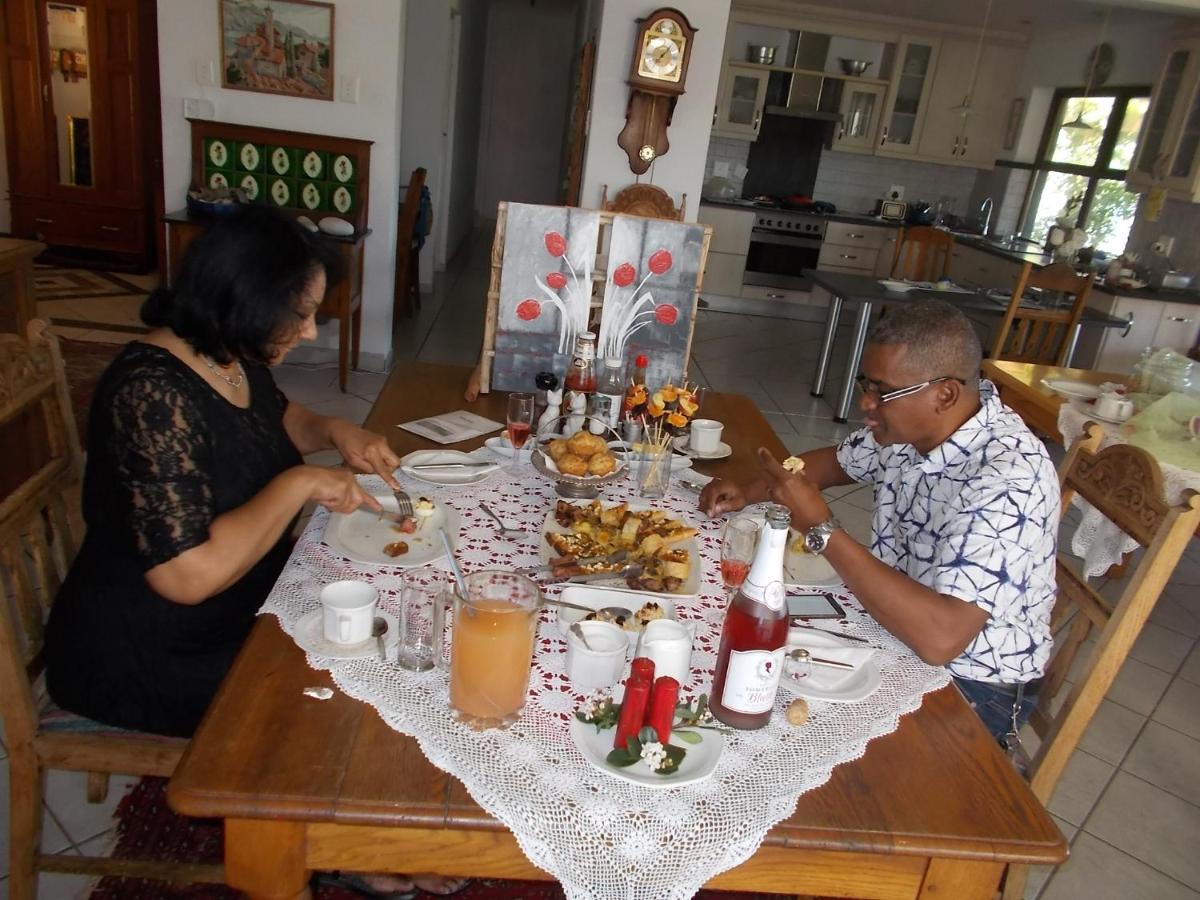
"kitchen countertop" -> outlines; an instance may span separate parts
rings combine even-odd
[[[880,219],[871,215],[840,212],[819,217],[831,221],[874,226],[894,229],[901,227],[902,223]],[[718,207],[743,210],[749,212],[762,212],[771,211],[776,208],[755,204],[747,200],[725,200],[701,199],[701,205],[708,205]],[[781,209],[780,211],[787,212],[792,210]]]

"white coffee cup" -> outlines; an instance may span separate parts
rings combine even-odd
[[[1133,401],[1117,393],[1106,393],[1099,396],[1095,403],[1095,411],[1097,415],[1112,420],[1123,421],[1131,417],[1135,411]]]
[[[639,637],[635,656],[649,658],[655,663],[655,676],[667,675],[675,679],[682,687],[690,681],[692,641],[692,635],[688,628],[673,619],[659,619],[648,622]]]
[[[581,689],[589,690],[607,687],[616,683],[624,669],[628,636],[624,630],[612,623],[593,621],[582,621],[577,623],[587,641],[587,647],[576,633],[568,632],[565,667],[572,684]]]
[[[323,635],[328,642],[344,645],[352,645],[364,642],[371,637],[378,591],[371,584],[361,581],[347,580],[331,583],[323,588],[319,596],[323,611]]]
[[[691,450],[699,454],[706,454],[715,453],[719,448],[723,427],[722,423],[709,419],[694,419],[691,424],[689,444]]]

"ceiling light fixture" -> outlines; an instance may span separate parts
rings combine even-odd
[[[1100,52],[1095,52],[1089,55],[1089,66],[1083,95],[1080,101],[1076,117],[1069,122],[1064,123],[1061,127],[1076,130],[1096,130],[1096,126],[1086,122],[1083,118],[1083,109],[1095,78],[1096,66],[1100,56]],[[1112,7],[1108,6],[1105,10],[1100,33],[1099,47],[1103,47]]]
[[[968,90],[960,104],[950,108],[964,118],[976,112],[972,106],[973,95],[982,51],[982,46],[989,22],[992,5],[992,0],[987,0],[983,22],[977,41],[975,57],[973,62],[971,78],[968,83]]]

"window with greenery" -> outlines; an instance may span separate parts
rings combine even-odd
[[[1083,89],[1060,89],[1054,96],[1024,208],[1021,232],[1043,243],[1051,226],[1061,217],[1088,232],[1089,244],[1111,255],[1123,252],[1136,210],[1137,195],[1125,190],[1126,171],[1132,162],[1142,123],[1149,104],[1149,87],[1102,89],[1084,96]]]

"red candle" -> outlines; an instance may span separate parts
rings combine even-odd
[[[652,659],[644,657],[635,657],[631,663],[631,679],[644,680],[652,685],[655,678],[655,665]]]
[[[653,728],[658,736],[658,741],[665,746],[669,743],[680,687],[679,681],[669,676],[660,676],[654,683],[645,724]]]
[[[621,706],[614,743],[615,749],[626,749],[628,739],[637,735],[643,724],[651,690],[650,681],[637,678],[634,674],[626,681],[624,697]]]

